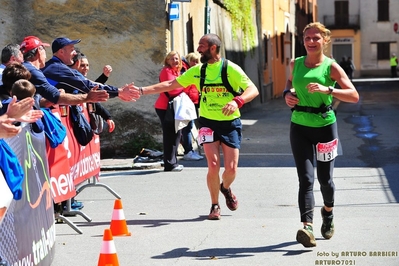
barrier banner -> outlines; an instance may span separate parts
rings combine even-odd
[[[99,136],[95,135],[92,141],[87,146],[81,146],[77,141],[74,135],[71,122],[69,116],[69,106],[59,106],[51,111],[59,118],[67,130],[67,135],[62,145],[52,149],[47,142],[47,152],[51,176],[51,185],[54,201],[57,203],[64,201],[76,195],[75,186],[94,176],[98,176],[100,172],[100,145]],[[88,116],[87,109],[84,107],[84,114],[88,120]]]
[[[51,148],[47,139],[46,141],[46,147],[48,162],[50,166],[51,186],[51,190],[54,202],[59,203],[75,196],[76,192],[74,182],[70,170],[71,169],[68,158],[68,153],[63,144],[60,145],[55,148]]]
[[[75,186],[90,178],[94,176],[98,176],[100,172],[100,140],[99,136],[95,134],[93,138],[88,145],[82,146],[78,143],[74,135],[71,122],[69,116],[69,111],[68,109],[66,117],[63,110],[64,115],[61,116],[61,121],[67,129],[67,136],[64,142],[64,146],[67,150],[69,163],[71,167],[71,173]],[[87,119],[89,120],[87,109],[85,104],[83,107],[83,111]]]
[[[54,212],[50,186],[50,180],[45,147],[45,139],[44,132],[38,134],[31,132],[29,124],[16,136],[5,140],[16,155],[24,172],[24,177],[22,185],[22,198],[19,200],[13,200],[6,211],[4,218],[0,226],[0,257],[11,265],[50,265],[54,257],[55,251],[54,245],[55,241],[55,233]]]

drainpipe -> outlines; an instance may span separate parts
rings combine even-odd
[[[204,16],[205,14],[204,23],[204,33],[206,34],[210,33],[210,7],[208,5],[208,0],[205,0],[205,12]]]
[[[171,35],[171,51],[175,50],[174,49],[174,31],[173,24],[173,20],[171,20],[170,23],[171,23],[170,27]],[[173,2],[173,0],[171,0],[170,3],[171,5]],[[170,13],[170,9],[169,7],[169,11]]]

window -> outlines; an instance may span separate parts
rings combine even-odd
[[[377,44],[377,60],[389,60],[390,58],[390,43],[388,42],[380,42],[378,43]]]
[[[268,38],[265,34],[264,36],[264,69],[267,69],[268,65],[268,56],[269,48],[268,50],[269,42]]]
[[[378,0],[378,21],[389,21],[389,0]]]
[[[336,1],[335,4],[335,25],[341,27],[348,26],[349,22],[349,5],[348,1]]]

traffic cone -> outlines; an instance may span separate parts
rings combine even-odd
[[[116,199],[114,204],[114,208],[111,221],[110,228],[111,231],[113,236],[131,236],[131,234],[128,230],[127,225],[122,207],[122,202],[120,199]]]
[[[104,232],[103,240],[101,248],[100,256],[99,257],[98,266],[119,266],[118,258],[116,253],[116,249],[114,243],[112,233],[110,229],[105,229]]]

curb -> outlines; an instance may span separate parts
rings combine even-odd
[[[159,162],[147,163],[133,163],[134,158],[129,158],[125,159],[105,159],[101,160],[100,165],[100,170],[102,171],[123,170],[130,170],[137,169],[135,170],[150,169],[161,168],[163,163]]]

